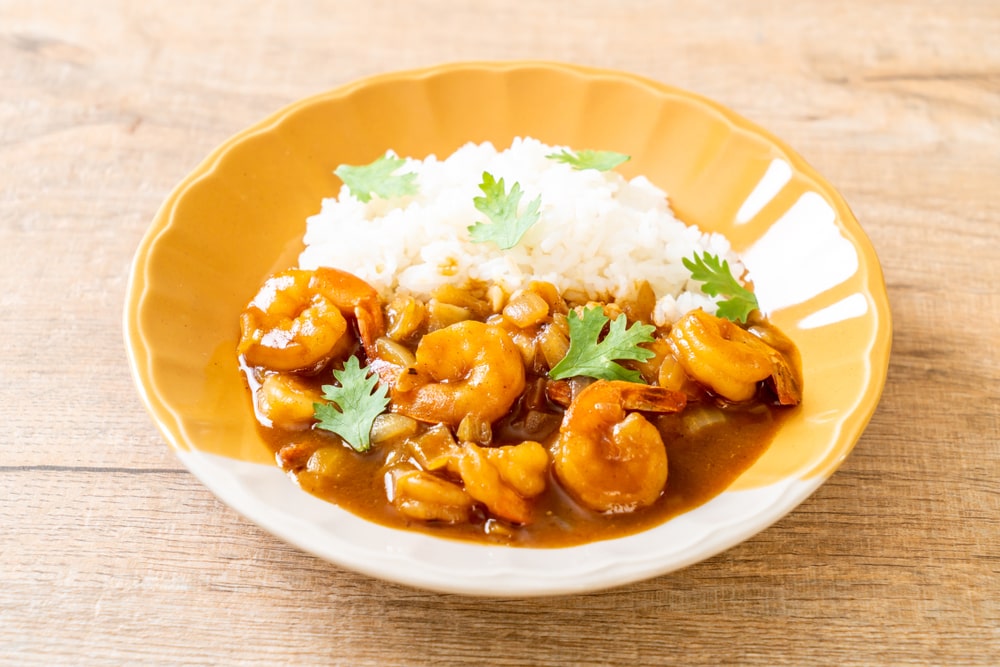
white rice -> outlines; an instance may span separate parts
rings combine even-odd
[[[336,199],[324,199],[320,213],[308,219],[300,268],[334,267],[349,271],[369,282],[386,297],[397,291],[427,298],[438,285],[482,281],[500,284],[509,294],[532,280],[550,281],[564,293],[586,294],[588,298],[629,297],[639,282],[647,279],[658,298],[653,320],[661,326],[674,321],[688,311],[700,307],[714,314],[716,300],[702,293],[680,260],[707,251],[728,260],[733,274],[740,278],[744,270],[725,236],[705,233],[674,218],[665,193],[642,176],[627,180],[615,171],[578,170],[546,157],[560,149],[526,137],[514,141],[509,149],[498,151],[489,143],[466,145],[444,160],[431,156],[423,160],[408,159],[397,173],[416,172],[417,194],[385,200],[375,197],[363,204],[344,186]],[[524,192],[520,208],[541,195],[540,218],[513,249],[501,250],[495,244],[471,242],[468,226],[489,220],[473,206],[484,171],[504,180],[508,191],[516,181]]]

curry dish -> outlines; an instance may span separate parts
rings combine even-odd
[[[385,303],[371,286],[348,272],[323,268],[312,271],[293,269],[269,277],[241,315],[240,358],[263,438],[273,450],[278,464],[306,490],[373,522],[461,539],[535,547],[565,546],[625,535],[652,527],[719,494],[765,451],[787,411],[801,400],[801,379],[795,346],[755,310],[742,324],[695,309],[667,328],[651,324],[656,296],[645,282],[627,299],[600,301],[560,294],[552,284],[536,281],[509,295],[495,285],[477,284],[439,287],[427,300],[398,295]]]

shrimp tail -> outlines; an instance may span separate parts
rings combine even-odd
[[[381,309],[377,306],[373,309],[367,309],[359,306],[354,309],[360,339],[366,355],[369,359],[374,359],[377,355],[375,344],[376,340],[385,334],[385,327]]]
[[[801,381],[790,365],[782,360],[778,360],[773,367],[773,372],[768,382],[773,388],[779,405],[788,406],[798,405],[802,399],[802,392]]]

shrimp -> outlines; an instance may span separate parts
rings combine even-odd
[[[314,421],[314,404],[321,400],[320,392],[308,386],[298,376],[282,373],[273,373],[264,377],[257,395],[257,407],[260,415],[268,421],[270,426],[290,430],[299,430],[307,428]]]
[[[680,365],[691,378],[728,400],[738,402],[750,400],[756,395],[758,383],[770,379],[773,384],[780,405],[797,405],[801,400],[801,381],[793,365],[786,356],[756,336],[728,320],[716,317],[699,309],[690,312],[673,325],[668,340]]]
[[[362,344],[369,357],[375,357],[375,341],[384,334],[385,326],[378,294],[370,285],[350,273],[330,268],[320,268],[313,271],[291,269],[274,275],[267,279],[240,316],[241,336],[237,351],[251,364],[278,371],[299,371],[317,368],[331,359],[348,354],[351,343],[344,315],[356,320]]]
[[[546,474],[549,463],[548,453],[540,443],[533,441],[525,441],[520,444],[485,449],[467,441],[456,461],[458,473],[469,496],[484,504],[493,515],[514,523],[529,524],[532,518],[532,506],[529,500],[544,491]]]
[[[412,518],[456,522],[467,520],[472,504],[478,501],[494,516],[518,524],[531,523],[532,507],[530,500],[545,490],[550,456],[543,445],[534,441],[524,441],[520,444],[495,447],[482,447],[467,441],[460,447],[453,441],[446,427],[438,426],[444,432],[433,438],[432,448],[445,447],[428,460],[427,452],[419,451],[415,462],[425,469],[407,471],[396,476],[393,502],[402,513]],[[462,485],[458,486],[437,474],[460,478]]]
[[[409,470],[395,477],[393,503],[399,512],[410,518],[426,521],[440,521],[450,523],[460,523],[468,521],[474,502],[473,498],[458,485],[421,470]]]
[[[590,385],[576,396],[565,415],[554,450],[553,463],[556,476],[567,491],[586,507],[600,512],[615,513],[629,512],[654,503],[664,489],[668,476],[667,453],[658,429],[637,411],[669,413],[682,411],[686,404],[686,397],[681,393],[631,382],[601,380]]]
[[[421,421],[433,423],[444,423],[456,428],[467,415],[474,415],[486,422],[496,421],[506,414],[525,387],[525,373],[520,354],[507,333],[498,327],[471,320],[457,323],[424,335],[415,351],[415,363],[401,373],[393,388],[393,410]]]

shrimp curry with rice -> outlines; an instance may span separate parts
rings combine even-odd
[[[763,317],[752,290],[739,280],[743,270],[722,235],[708,235],[672,217],[664,193],[642,177],[627,180],[613,170],[630,156],[612,152],[557,149],[525,137],[500,153],[488,144],[465,146],[444,161],[401,159],[389,153],[367,166],[337,168],[345,189],[309,222],[300,266],[269,276],[241,314],[238,352],[262,435],[280,465],[304,489],[373,522],[456,538],[523,546],[566,546],[633,533],[654,526],[719,494],[766,450],[784,415],[801,400],[801,376],[795,346]],[[341,241],[359,234],[370,240],[351,247]],[[381,278],[377,287],[357,274]],[[379,275],[385,266],[396,267],[394,275]]]

